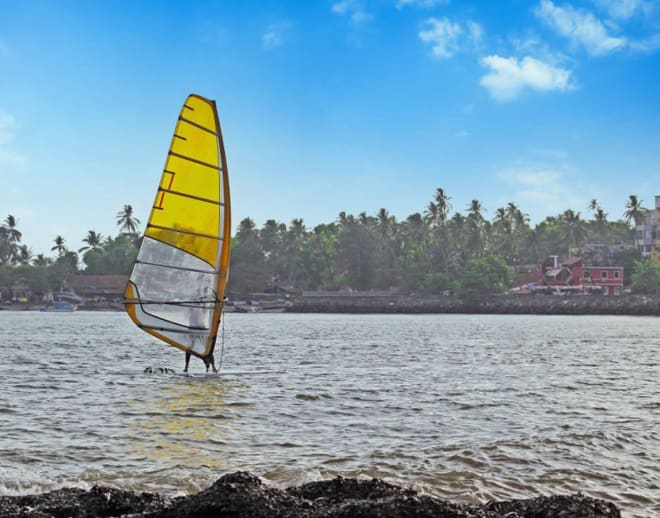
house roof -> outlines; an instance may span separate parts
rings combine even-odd
[[[551,277],[555,277],[561,273],[563,269],[562,268],[559,268],[555,269],[546,270],[545,275]]]
[[[79,293],[100,292],[123,292],[128,281],[128,275],[75,275],[67,279],[69,286],[75,291]]]
[[[568,266],[572,266],[582,261],[584,259],[577,257],[571,257],[573,258],[568,258],[562,262],[563,265]]]

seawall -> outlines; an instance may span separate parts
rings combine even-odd
[[[295,302],[287,311],[298,313],[448,313],[485,314],[528,314],[551,315],[615,315],[660,316],[660,296],[625,295],[621,296],[583,296],[577,295],[561,296],[536,294],[538,295],[500,295],[483,297],[465,298],[450,296],[406,296],[374,297],[353,295],[303,298]]]

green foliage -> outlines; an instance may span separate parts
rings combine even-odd
[[[245,298],[250,293],[263,291],[267,283],[267,278],[264,251],[253,221],[249,218],[245,218],[239,225],[239,229],[235,237],[232,241],[231,272],[228,289],[235,295]]]
[[[630,285],[632,282],[632,274],[635,268],[636,263],[640,260],[641,255],[639,249],[635,248],[627,248],[615,254],[611,266],[622,266],[624,269],[624,274],[623,279],[624,285]]]
[[[452,288],[452,284],[448,274],[440,272],[431,272],[425,274],[416,287],[415,292],[420,293],[438,295]]]
[[[466,297],[495,294],[504,292],[510,287],[512,274],[503,259],[495,256],[489,256],[481,259],[474,259],[470,260],[466,268],[459,276],[454,284],[454,288],[457,295]]]
[[[632,281],[631,288],[634,293],[643,294],[660,294],[660,266],[654,263],[649,259],[636,262],[632,275]]]
[[[259,229],[249,217],[241,221],[231,244],[231,271],[229,286],[232,296],[246,297],[251,293],[284,288],[288,290],[333,290],[347,288],[358,290],[386,290],[393,287],[405,292],[439,294],[454,286],[461,295],[473,295],[501,292],[509,286],[510,278],[506,265],[538,264],[549,255],[583,254],[584,244],[611,245],[624,243],[629,247],[634,240],[633,222],[645,213],[638,197],[630,196],[626,204],[625,221],[611,221],[594,198],[587,206],[591,217],[582,217],[579,211],[568,209],[531,227],[528,215],[512,202],[494,210],[492,220],[486,220],[487,209],[476,199],[453,214],[449,195],[442,189],[437,189],[424,211],[414,213],[400,221],[383,208],[373,215],[340,213],[336,221],[307,229],[302,219],[293,219],[289,225],[270,219]],[[19,274],[35,293],[60,288],[68,275],[78,272],[78,256],[67,249],[64,237],[58,236],[54,239],[50,258],[40,254],[32,259],[30,249],[22,243],[17,219],[10,215],[0,225],[0,286],[8,286]],[[119,233],[116,237],[104,237],[91,229],[82,239],[85,245],[80,249],[82,274],[128,274],[136,257],[140,241],[137,219],[130,204],[115,215]],[[630,282],[633,266],[640,256],[636,249],[626,248],[613,258],[606,246],[596,246],[586,260],[593,264],[624,265],[624,282]]]
[[[101,248],[90,248],[83,254],[83,262],[86,266],[85,273],[90,274],[128,274],[137,256],[138,249],[131,235],[126,234],[122,234],[114,238],[107,238]]]

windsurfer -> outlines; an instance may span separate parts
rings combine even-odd
[[[218,371],[216,367],[214,357],[212,353],[207,356],[201,358],[204,363],[206,368],[206,372],[208,372],[211,366],[213,373],[217,373]],[[185,351],[185,362],[184,373],[187,373],[188,371],[191,355],[190,351]]]

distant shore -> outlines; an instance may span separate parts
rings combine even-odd
[[[660,296],[625,295],[621,296],[583,296],[577,295],[561,296],[539,295],[503,295],[467,298],[451,296],[433,296],[395,295],[388,297],[378,297],[347,295],[340,295],[325,297],[303,298],[296,300],[285,310],[289,313],[333,313],[356,314],[381,313],[390,314],[436,314],[451,313],[474,314],[519,314],[542,315],[618,315],[641,316],[660,316]],[[123,311],[122,305],[118,303],[109,304],[97,303],[78,306],[78,311]],[[0,305],[0,310],[25,311],[39,311],[42,306],[16,303]]]
[[[621,296],[587,296],[573,295],[567,296],[539,295],[505,295],[469,298],[462,298],[450,296],[437,297],[429,296],[399,296],[385,297],[351,296],[338,296],[300,300],[295,302],[287,311],[296,313],[402,313],[413,314],[436,313],[495,314],[579,315],[609,315],[660,316],[660,296],[625,295]]]

